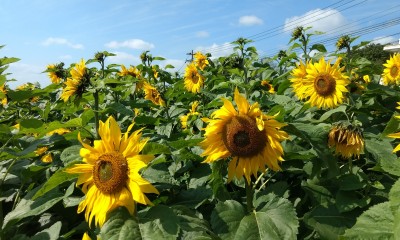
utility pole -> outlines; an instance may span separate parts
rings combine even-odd
[[[191,52],[185,54],[187,55],[191,55],[191,59],[190,62],[193,62],[194,56],[194,52],[192,49]],[[189,60],[186,60],[187,63]]]

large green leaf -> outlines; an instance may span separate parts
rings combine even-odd
[[[53,189],[57,187],[61,184],[65,182],[69,181],[77,177],[76,175],[67,173],[63,170],[65,169],[60,169],[49,178],[43,185],[35,194],[32,198],[32,200],[34,200],[39,197],[40,197],[48,192]]]
[[[228,201],[216,203],[216,206],[211,215],[211,219],[210,223],[215,233],[223,239],[234,239],[239,226],[242,220],[246,214],[244,207],[240,203],[233,200],[226,200]]]
[[[380,204],[373,206],[358,217],[356,224],[351,228],[345,231],[345,234],[340,238],[343,239],[394,239],[394,234],[393,230],[394,226],[394,217],[392,212],[390,209],[390,202],[385,202]]]
[[[100,231],[100,235],[101,239],[115,240],[124,239],[144,239],[140,230],[138,220],[130,215],[128,211],[124,208],[119,208],[111,213],[109,218],[103,226]]]
[[[368,152],[370,152],[379,163],[383,170],[387,172],[396,176],[400,176],[400,161],[396,156],[396,155],[392,153],[393,149],[392,145],[390,143],[387,139],[379,140],[375,138],[368,138],[370,139],[365,139],[365,147]]]
[[[144,217],[140,218],[141,222],[140,227],[142,233],[145,239],[177,239],[180,230],[179,221],[177,216],[172,209],[166,206],[161,205],[157,205],[157,206],[150,208],[148,212],[146,213]]]
[[[327,207],[317,206],[311,211],[307,213],[303,216],[303,220],[306,225],[318,234],[320,239],[337,240],[339,235],[343,234],[346,229],[350,227],[354,224],[354,220],[352,215],[344,213],[340,213],[335,206],[331,205]]]
[[[5,216],[3,224],[2,229],[5,230],[12,226],[21,220],[21,219],[33,216],[36,216],[46,211],[67,196],[62,193],[56,189],[54,189],[41,197],[31,201],[31,197],[35,194],[38,189],[35,189],[27,194],[16,206],[15,209],[10,212]]]
[[[59,235],[62,225],[61,221],[59,221],[55,223],[50,227],[34,235],[31,239],[32,240],[55,240],[59,239]]]
[[[250,236],[256,237],[256,239],[295,239],[298,232],[298,228],[299,224],[293,204],[287,199],[278,197],[274,194],[270,193],[254,200],[254,205],[257,211],[243,219],[240,224],[239,228],[235,237],[237,239],[249,239]],[[258,234],[254,235],[254,229],[258,229]]]

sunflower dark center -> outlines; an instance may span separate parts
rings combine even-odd
[[[199,80],[199,78],[198,74],[197,74],[193,72],[192,75],[192,82],[196,84]]]
[[[394,66],[390,69],[390,73],[392,77],[396,77],[398,75],[399,69],[397,66]]]
[[[222,134],[224,143],[229,152],[234,156],[245,157],[249,157],[254,156],[260,153],[267,144],[267,140],[265,130],[261,131],[257,127],[256,120],[248,116],[235,116],[226,124],[223,130]]]
[[[119,192],[126,183],[128,176],[128,168],[127,163],[124,157],[121,153],[115,152],[107,153],[100,156],[96,162],[95,166],[93,168],[93,176],[94,182],[96,186],[102,193],[109,194]]]
[[[328,96],[332,94],[335,90],[336,86],[336,82],[331,75],[325,74],[320,74],[322,75],[318,75],[314,82],[314,87],[317,93],[322,96]]]

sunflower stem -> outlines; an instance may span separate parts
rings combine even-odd
[[[268,171],[263,171],[265,172],[262,172],[255,182],[253,186],[253,191],[255,189],[257,185],[261,180],[266,173]]]
[[[99,116],[98,112],[99,106],[99,94],[98,90],[95,90],[94,94],[93,92],[94,102],[94,111],[95,125],[96,135],[96,139],[99,139]]]
[[[253,200],[254,191],[252,182],[247,182],[247,179],[245,179],[246,198],[247,204],[247,209],[250,214],[254,209]]]

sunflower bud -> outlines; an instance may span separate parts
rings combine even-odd
[[[300,38],[303,34],[303,32],[304,28],[301,26],[299,26],[295,28],[292,33],[292,38],[295,40]]]

